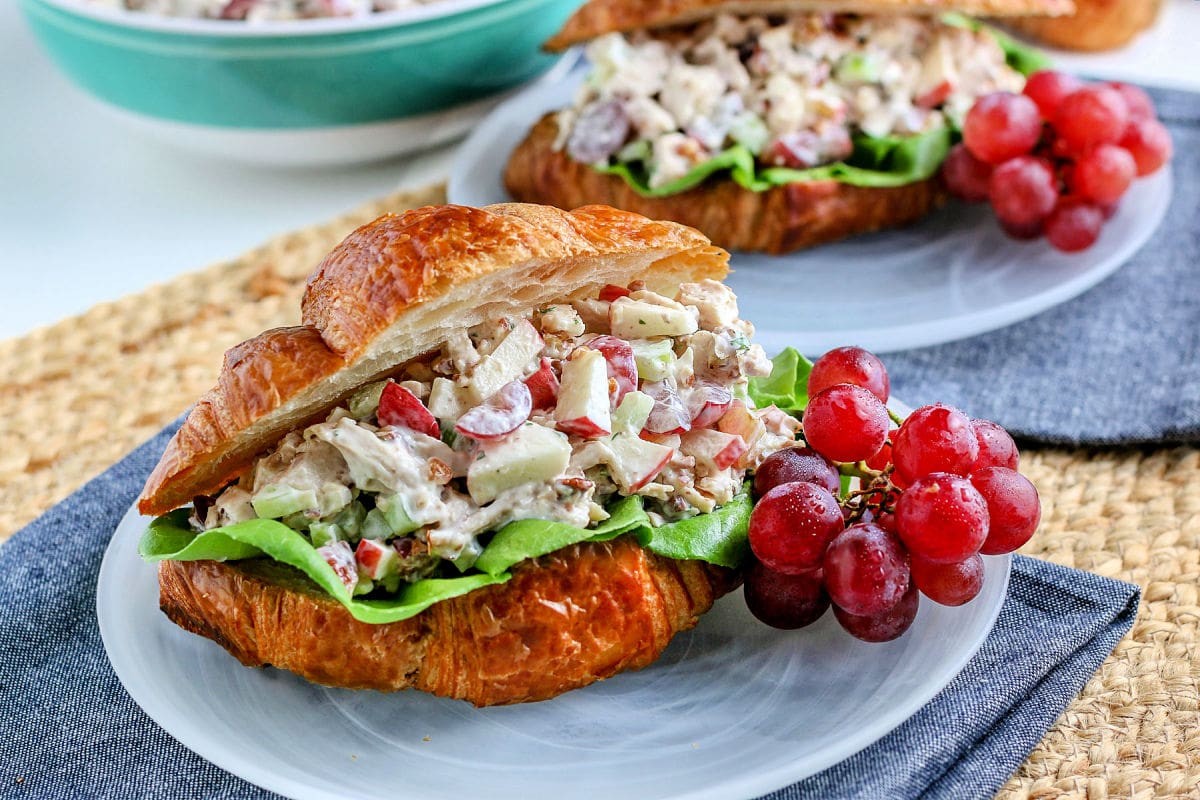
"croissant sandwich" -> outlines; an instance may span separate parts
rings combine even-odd
[[[326,685],[384,690],[413,688],[486,706],[543,699],[655,661],[675,633],[691,627],[719,596],[738,585],[751,503],[744,478],[766,455],[794,443],[799,423],[774,405],[757,409],[751,395],[772,368],[724,284],[728,254],[688,227],[595,205],[568,212],[537,205],[507,204],[477,209],[445,205],[385,216],[358,229],[327,256],[309,280],[302,302],[303,326],[270,330],[229,350],[216,386],[195,405],[146,483],[138,509],[156,518],[140,542],[141,555],[158,565],[162,609],[178,626],[218,642],[246,666],[272,665]]]
[[[963,14],[1003,16],[1070,13],[1069,0],[652,0],[589,0],[546,46],[555,50],[584,42],[590,67],[570,106],[540,118],[509,158],[503,180],[513,198],[570,208],[587,203],[601,203],[694,226],[724,248],[780,253],[919,220],[946,199],[937,174],[967,111],[978,97],[997,90],[1021,91],[1026,75],[1046,64],[1044,58]]]

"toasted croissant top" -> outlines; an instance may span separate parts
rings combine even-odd
[[[610,32],[626,32],[695,22],[724,13],[741,14],[788,14],[798,12],[823,12],[885,14],[935,14],[953,11],[974,15],[997,17],[1036,15],[1041,16],[1057,16],[1074,12],[1074,0],[589,0],[571,16],[560,32],[545,43],[546,50],[559,51]]]
[[[480,209],[446,205],[386,215],[354,231],[326,257],[309,280],[302,302],[303,326],[271,330],[229,349],[216,386],[196,403],[148,479],[137,507],[143,514],[160,514],[185,504],[197,495],[213,493],[245,470],[256,456],[291,431],[318,419],[360,387],[439,347],[452,329],[464,329],[492,319],[523,315],[542,305],[594,294],[604,285],[645,281],[650,289],[669,290],[685,281],[722,278],[728,273],[728,254],[692,228],[602,206],[583,207],[571,212],[530,204],[497,204]]]

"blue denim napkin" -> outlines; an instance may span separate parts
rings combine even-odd
[[[1151,94],[1174,140],[1174,197],[1164,222],[1152,239],[1112,276],[1081,296],[1017,325],[959,342],[886,356],[894,394],[912,406],[943,401],[960,407],[973,416],[994,419],[1018,436],[1050,443],[1083,444],[1123,444],[1200,441],[1200,255],[1200,93],[1152,89]]]
[[[120,685],[104,654],[95,614],[95,588],[100,562],[111,535],[177,426],[171,426],[14,536],[0,552],[0,798],[255,798],[272,796],[192,754],[144,715]],[[1019,556],[999,621],[981,650],[954,682],[915,716],[879,742],[833,768],[772,795],[776,798],[905,798],[923,796],[961,799],[990,797],[1020,763],[1133,623],[1140,593],[1136,586]]]

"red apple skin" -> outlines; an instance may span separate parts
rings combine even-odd
[[[405,427],[417,432],[436,438],[440,437],[440,430],[437,420],[414,394],[398,384],[390,382],[384,387],[376,417],[382,426],[392,426]]]
[[[524,381],[529,390],[533,409],[544,409],[553,408],[556,404],[560,386],[559,381],[552,368],[550,359],[543,356],[538,370]]]
[[[733,465],[748,451],[749,447],[744,440],[740,436],[736,436],[733,440],[714,456],[714,464],[721,469],[725,469]]]
[[[572,419],[558,421],[555,425],[557,429],[569,435],[574,435],[586,438],[597,438],[610,435],[611,431],[601,426],[594,420],[589,417],[580,417]]]
[[[731,393],[722,387],[711,384],[701,384],[693,396],[694,413],[691,422],[691,429],[707,428],[718,422],[725,414],[733,401]]]
[[[654,469],[629,487],[635,491],[642,488],[651,481],[654,477],[658,475],[674,455],[674,451],[670,450],[666,455],[654,468]]]
[[[598,297],[600,301],[611,302],[617,298],[630,296],[631,291],[627,288],[612,284],[608,284],[600,290]]]
[[[331,567],[337,576],[352,593],[358,582],[358,575],[355,556],[348,543],[339,541],[318,548],[318,552]]]
[[[370,539],[361,539],[355,551],[355,557],[358,563],[374,580],[377,576],[377,571],[383,554],[387,548],[383,544]]]

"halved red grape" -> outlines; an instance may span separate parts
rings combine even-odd
[[[1099,236],[1104,222],[1104,213],[1101,207],[1094,204],[1078,202],[1063,202],[1058,206],[1045,223],[1045,233],[1050,245],[1063,252],[1078,252],[1091,246]]]
[[[918,408],[904,422],[893,436],[893,459],[897,472],[907,484],[915,479],[935,472],[946,472],[963,475],[967,474],[979,455],[979,444],[969,416],[956,408],[941,403]]]
[[[1053,127],[1058,136],[1073,152],[1082,153],[1100,144],[1118,142],[1122,136],[1129,121],[1128,105],[1120,92],[1106,85],[1088,85],[1063,98],[1056,111],[1053,121]]]
[[[1137,167],[1133,156],[1124,148],[1111,144],[1103,144],[1092,149],[1078,159],[1070,173],[1069,186],[1072,192],[1085,199],[1099,203],[1115,202],[1125,193],[1136,174]]]
[[[910,585],[899,601],[891,608],[879,614],[870,616],[855,615],[835,605],[833,609],[835,617],[843,628],[854,637],[870,643],[880,643],[894,640],[899,637],[911,627],[919,609],[919,593],[915,585]]]
[[[1015,157],[1031,152],[1041,136],[1042,122],[1038,106],[1029,97],[1006,92],[994,92],[979,99],[967,113],[963,127],[964,143],[971,154],[982,161],[995,165]]]
[[[1042,222],[1052,212],[1059,197],[1058,186],[1052,169],[1045,161],[1031,156],[1020,156],[1001,163],[993,172],[989,184],[989,196],[994,212],[1002,222],[1022,227]]]
[[[755,617],[766,624],[779,629],[797,629],[811,624],[820,618],[830,606],[829,596],[824,587],[822,573],[819,569],[793,575],[775,572],[755,560],[747,573],[744,585],[744,598],[749,609]]]
[[[755,493],[761,497],[775,487],[785,483],[798,481],[812,483],[823,487],[832,494],[836,495],[840,490],[840,477],[837,467],[829,460],[810,448],[802,447],[792,447],[777,451],[763,460],[755,472],[754,481]]]
[[[1027,78],[1023,93],[1037,105],[1043,119],[1051,120],[1063,98],[1085,85],[1081,80],[1065,73],[1051,70],[1042,70],[1035,73]]]
[[[984,419],[972,419],[971,425],[979,445],[979,454],[969,469],[973,472],[989,466],[1003,466],[1015,470],[1019,462],[1019,451],[1011,435],[1001,426],[994,422]]]
[[[921,592],[939,604],[950,606],[959,606],[968,602],[978,595],[984,585],[984,563],[980,554],[974,554],[963,561],[949,564],[939,564],[922,559],[913,557],[911,564],[912,581]]]
[[[952,563],[962,561],[979,551],[989,533],[989,511],[987,502],[968,478],[946,473],[934,473],[918,479],[902,493],[895,510],[897,533],[912,555],[937,563]]]
[[[1121,94],[1127,105],[1130,120],[1145,119],[1153,119],[1157,117],[1155,105],[1149,95],[1139,87],[1130,84],[1118,82],[1108,82],[1106,85]]]
[[[1016,471],[1002,467],[989,467],[972,474],[970,481],[985,502],[990,521],[988,534],[981,547],[981,552],[990,555],[1012,552],[1022,546],[1032,537],[1040,520],[1040,501],[1036,489],[1030,481]]]
[[[942,165],[942,175],[948,191],[954,196],[969,202],[980,202],[988,199],[989,181],[993,166],[977,158],[963,144],[957,144],[951,148]]]
[[[889,419],[885,405],[869,390],[850,384],[839,384],[825,389],[811,398],[804,412],[802,421],[805,439],[811,447],[832,460],[840,462],[854,462],[874,456],[882,448],[887,436]]]
[[[879,525],[872,523],[858,523],[847,528],[829,543],[822,562],[826,587],[832,601],[841,609],[856,615],[875,615],[890,609],[900,601],[909,585],[909,556],[898,539]]]
[[[844,528],[844,519],[838,502],[828,490],[813,483],[791,482],[774,487],[759,499],[750,515],[748,537],[754,555],[770,570],[787,574],[796,574],[820,567],[827,544]]]
[[[890,383],[886,369],[880,359],[865,349],[853,346],[834,348],[819,358],[813,366],[807,381],[808,394],[811,397],[832,386],[843,383],[856,385],[866,389],[876,396],[882,402],[887,403],[890,391]]]
[[[1119,143],[1133,158],[1137,167],[1136,172],[1140,178],[1156,171],[1171,158],[1173,146],[1170,134],[1164,125],[1156,119],[1141,119],[1130,122]]]

